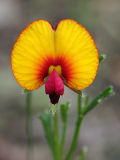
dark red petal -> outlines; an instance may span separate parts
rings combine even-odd
[[[58,103],[60,96],[61,95],[65,94],[64,93],[64,84],[61,78],[58,74],[55,69],[54,69],[48,78],[45,84],[45,91],[47,95],[48,93],[52,104],[54,104]]]
[[[53,94],[54,92],[58,95],[63,95],[64,93],[64,84],[62,80],[58,74],[55,69],[54,69],[51,74],[48,78],[45,84],[45,90],[46,94]]]
[[[55,94],[55,92],[51,95],[49,95],[49,97],[51,101],[52,104],[54,104],[58,103],[60,96],[60,95]]]

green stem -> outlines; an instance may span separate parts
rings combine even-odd
[[[58,124],[58,120],[57,111],[56,111],[53,118],[54,118],[54,130],[55,144],[55,152],[56,150],[55,154],[56,160],[61,160],[60,155],[60,150],[59,137],[59,133]]]
[[[76,145],[79,133],[81,124],[83,119],[83,116],[79,115],[78,118],[76,125],[75,131],[74,134],[71,145],[70,146],[69,150],[65,158],[65,160],[70,160],[73,152],[74,152]]]
[[[65,123],[67,122],[63,123],[62,135],[61,142],[61,155],[63,156],[64,147],[65,141],[65,137],[66,133],[67,123]]]
[[[80,115],[82,111],[82,96],[80,95],[78,95],[78,115]]]
[[[33,149],[32,140],[32,105],[31,107],[32,94],[29,90],[26,94],[26,129],[27,143],[27,160],[32,160],[33,158],[33,154],[32,153]]]
[[[105,98],[115,93],[114,92],[114,91],[112,86],[107,87],[101,94],[100,94],[94,99],[93,100],[85,109],[83,113],[84,116],[90,111],[98,105],[96,104],[98,104]]]

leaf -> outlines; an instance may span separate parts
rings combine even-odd
[[[47,110],[45,113],[40,116],[40,119],[42,123],[45,134],[46,140],[47,138],[48,144],[49,144],[52,151],[53,155],[55,154],[55,150],[54,135],[52,126],[50,114]]]
[[[89,96],[87,95],[85,95],[84,106],[82,107],[86,108],[88,104]]]
[[[100,104],[98,103],[102,102],[103,99],[109,96],[114,94],[115,93],[112,86],[110,86],[108,87],[94,99],[93,100],[85,109],[83,113],[83,115],[85,115],[90,111],[98,105],[96,104]]]
[[[71,103],[67,102],[66,104],[61,104],[60,106],[61,118],[63,123],[65,123],[67,120],[67,115],[69,108],[69,104]]]

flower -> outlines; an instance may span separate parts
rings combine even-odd
[[[99,63],[99,57],[97,48],[95,43],[92,37],[88,31],[81,25],[73,20],[69,19],[66,19],[59,22],[55,30],[48,21],[42,20],[38,20],[32,23],[26,28],[24,29],[18,38],[13,48],[11,58],[11,64],[13,73],[18,83],[24,88],[28,90],[34,90],[40,88],[45,82],[45,91],[47,95],[48,93],[52,104],[58,103],[60,96],[64,94],[64,84],[75,91],[81,90],[87,87],[94,81],[97,71]]]

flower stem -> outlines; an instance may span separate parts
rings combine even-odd
[[[77,121],[75,130],[74,134],[71,145],[70,146],[69,150],[65,158],[65,160],[70,160],[73,152],[74,152],[76,145],[79,133],[81,124],[83,119],[83,116],[79,115]]]
[[[26,129],[27,143],[27,160],[33,160],[33,152],[32,154],[33,149],[32,136],[32,105],[31,107],[32,94],[29,90],[26,94]]]
[[[80,95],[78,95],[78,114],[79,116],[82,112],[82,96]]]
[[[53,121],[54,119],[54,131],[55,145],[55,154],[56,160],[61,160],[60,151],[59,137],[59,133],[58,124],[58,119],[57,110],[54,114]],[[56,107],[57,107],[57,106],[56,105]]]
[[[63,123],[62,135],[61,140],[61,154],[63,157],[63,153],[65,141],[65,137],[66,133],[67,123],[65,123],[67,122]]]

